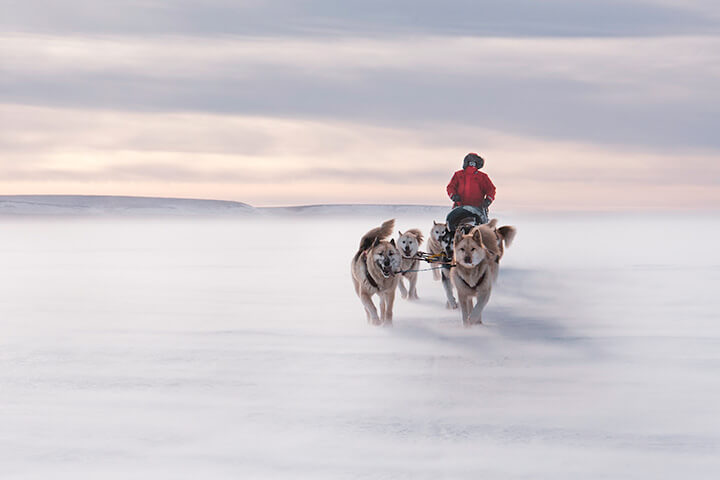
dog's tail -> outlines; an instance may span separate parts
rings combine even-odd
[[[517,229],[513,226],[503,226],[499,228],[498,227],[497,231],[500,237],[504,242],[506,247],[510,247],[517,233]]]
[[[366,233],[361,239],[358,251],[356,256],[369,249],[379,241],[383,240],[390,236],[394,229],[395,219],[391,219],[386,221],[379,227],[373,229]]]
[[[406,234],[410,234],[416,237],[418,242],[418,245],[422,245],[424,237],[421,231],[417,229],[410,229],[404,232]]]

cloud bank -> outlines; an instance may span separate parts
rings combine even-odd
[[[116,2],[0,2],[9,14],[0,19],[0,107],[4,128],[0,133],[0,184],[7,193],[105,193],[216,196],[259,204],[360,201],[445,202],[444,185],[467,151],[478,150],[488,158],[488,171],[502,188],[499,200],[509,207],[575,208],[718,207],[720,140],[716,133],[720,110],[720,9],[711,2],[642,1],[628,2],[463,2],[396,2],[214,2],[125,2],[120,10]]]

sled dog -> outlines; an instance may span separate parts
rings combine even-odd
[[[355,290],[365,309],[368,322],[374,325],[387,324],[392,324],[393,307],[396,289],[400,277],[396,275],[400,270],[401,256],[393,238],[388,243],[385,239],[391,235],[394,228],[394,219],[385,222],[379,227],[372,229],[363,236],[360,242],[359,248],[351,263],[351,274]],[[376,294],[380,297],[380,316],[371,297]]]
[[[447,298],[446,307],[449,309],[457,309],[458,305],[454,295],[453,285],[451,279],[451,265],[443,265],[440,270],[441,282]],[[440,244],[447,259],[454,259],[453,244],[453,233],[448,229],[446,229],[445,234],[440,239]]]
[[[468,233],[473,227],[473,225],[467,224],[460,224],[455,232],[448,229],[446,229],[445,233],[440,239],[440,244],[443,250],[446,259],[450,259],[454,262],[454,233],[460,231],[464,234]],[[449,309],[457,309],[458,305],[454,295],[453,284],[451,278],[451,265],[445,264],[440,271],[442,285],[445,291],[447,300],[446,307]]]
[[[454,265],[451,271],[451,277],[457,291],[462,314],[463,326],[470,326],[474,324],[482,324],[482,311],[490,297],[492,286],[498,275],[500,260],[504,253],[504,248],[510,246],[516,234],[516,227],[508,226],[497,228],[497,219],[493,220],[487,224],[474,227],[470,232],[466,233],[460,228],[456,231],[454,241]],[[473,306],[473,299],[477,300]]]
[[[399,281],[398,285],[402,298],[407,298],[411,300],[418,299],[417,286],[418,272],[409,270],[417,270],[420,262],[417,254],[424,238],[422,234],[418,229],[409,229],[404,233],[399,231],[399,237],[397,242],[397,246],[401,254],[401,267],[402,275]],[[407,289],[404,284],[406,278],[408,282]]]
[[[427,247],[430,254],[435,255],[439,255],[444,253],[445,249],[441,243],[441,239],[447,234],[447,224],[433,221],[433,226],[427,242]],[[441,280],[441,269],[432,270],[434,280]]]

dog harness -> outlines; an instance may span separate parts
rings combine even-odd
[[[473,286],[467,283],[467,282],[463,277],[458,274],[458,278],[469,288],[472,290],[474,290],[482,283],[486,276],[488,270],[486,267],[477,283]]]
[[[402,257],[403,260],[412,260],[410,264],[407,269],[403,269],[400,273],[404,276],[408,273],[413,272],[417,267],[419,263],[420,258],[416,257]]]
[[[366,278],[372,287],[379,290],[379,286],[378,285],[372,277],[369,272],[369,270],[367,264],[367,252],[363,252],[362,257],[365,261]]]

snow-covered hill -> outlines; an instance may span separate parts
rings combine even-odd
[[[327,216],[382,215],[431,215],[437,218],[442,218],[449,212],[450,206],[414,205],[392,205],[370,204],[326,204],[324,205],[314,205],[283,207],[275,207],[259,208],[263,213],[279,215]]]
[[[0,196],[0,215],[35,216],[101,216],[105,215],[118,216],[159,216],[236,215],[247,215],[255,212],[255,208],[243,203],[230,201],[169,198],[116,196],[54,195],[11,195],[9,196]]]
[[[382,215],[386,216],[427,214],[443,219],[450,207],[442,206],[412,205],[366,205],[358,204],[316,205],[281,207],[254,207],[245,203],[232,201],[174,198],[118,196],[66,195],[0,195],[0,216],[90,216],[94,217],[111,216],[139,217],[146,216],[171,216],[175,217],[192,216],[226,216],[256,214],[275,216],[327,216]]]

